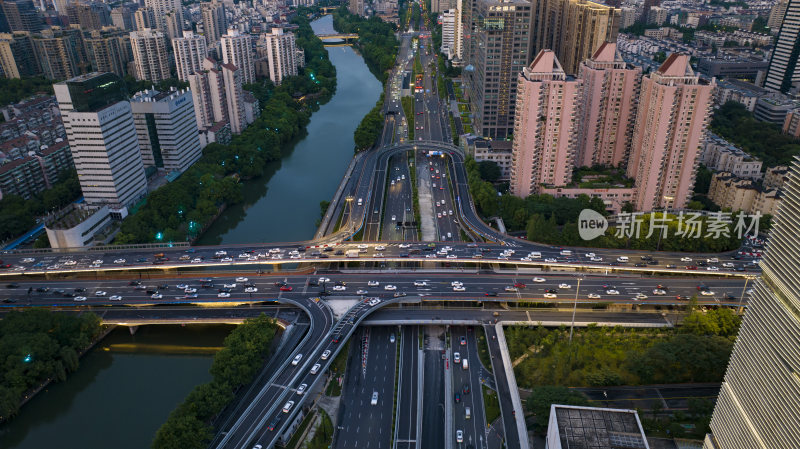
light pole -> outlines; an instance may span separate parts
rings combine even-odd
[[[571,325],[570,329],[569,344],[571,344],[573,333],[575,320],[577,305],[578,296],[579,294],[580,284],[583,279],[582,275],[577,277],[577,282],[575,298]]]

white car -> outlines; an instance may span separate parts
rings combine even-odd
[[[590,293],[589,295],[588,293],[588,298],[591,299],[599,299],[602,297],[598,294],[594,293]]]
[[[87,298],[84,296],[78,296],[74,298],[74,301],[81,302],[86,301]]]
[[[724,268],[734,268],[734,264],[730,262],[725,262],[727,263],[723,263],[722,266]]]
[[[451,286],[455,287],[456,286],[461,286],[464,284],[460,281],[452,281],[451,284]]]
[[[708,268],[707,266],[707,271],[719,271],[719,267],[715,266],[709,266]]]
[[[297,366],[302,359],[303,355],[304,354],[297,354],[296,356],[291,363],[292,366]]]
[[[403,243],[399,245],[399,248],[404,249],[408,248],[412,245],[405,243]]]
[[[368,249],[369,246],[366,244],[360,244],[356,246],[358,247],[356,248],[361,249]]]
[[[155,293],[151,295],[151,299],[162,299],[163,297],[162,295],[158,293]]]
[[[451,254],[446,257],[449,259],[457,259],[458,257],[458,256],[454,254]]]
[[[320,277],[318,280],[319,283],[325,283],[330,282],[330,279],[326,277]]]
[[[284,405],[283,410],[282,408],[283,413],[289,413],[289,412],[292,408],[294,406],[295,402],[290,400]]]
[[[31,263],[35,261],[35,259],[33,258],[23,258],[21,261],[21,263]]]
[[[638,293],[635,298],[637,300],[641,300],[649,298],[646,295],[642,293]]]
[[[226,257],[222,259],[222,262],[233,262],[233,259],[229,257]]]
[[[706,262],[709,263],[718,263],[719,261],[719,259],[715,257],[713,258],[706,259]]]
[[[368,304],[371,306],[374,306],[380,303],[382,301],[378,298],[374,298],[370,300]]]
[[[333,287],[333,291],[346,291],[346,288],[347,287],[338,285]]]
[[[326,350],[322,353],[321,358],[323,360],[327,360],[331,353],[331,351],[330,350]]]
[[[118,301],[122,300],[122,297],[118,295],[114,295],[110,297],[109,296],[109,300],[114,301]]]
[[[218,298],[229,298],[231,296],[230,293],[225,292],[221,292],[219,293],[218,294]]]
[[[254,287],[248,287],[244,289],[245,293],[256,293],[258,292],[258,288]]]
[[[557,295],[553,293],[546,293],[542,296],[544,296],[544,298],[557,298]]]
[[[571,285],[570,284],[562,283],[558,285],[558,288],[563,289],[570,289],[571,287]]]
[[[393,285],[389,284],[387,284],[386,286],[385,284],[384,290],[390,291],[394,291],[397,290],[397,287]]]
[[[463,443],[463,431],[459,429],[460,430],[456,430],[456,439],[457,443]]]
[[[557,263],[557,259],[553,258],[546,258],[545,261],[547,263]]]
[[[97,259],[92,262],[94,266],[95,265],[101,265],[103,264],[103,260]]]
[[[202,263],[202,259],[200,258],[195,258],[191,260],[191,263]]]
[[[701,295],[706,296],[713,296],[714,294],[714,292],[709,290],[701,290],[700,293]]]
[[[182,290],[188,288],[190,287],[186,284],[178,284],[176,287]]]
[[[305,382],[298,387],[296,392],[298,395],[302,395],[305,391],[308,385]]]
[[[596,257],[595,253],[591,252],[589,253],[585,253],[585,257],[590,259]]]
[[[118,259],[115,259],[114,262],[116,264],[124,264],[126,261],[126,259],[122,258]]]
[[[373,254],[373,258],[380,258],[384,257],[384,254],[379,252]]]
[[[232,289],[237,287],[237,285],[236,283],[233,283],[229,284],[223,284],[223,288],[227,288]]]
[[[518,290],[518,289],[512,286],[506,286],[504,289],[504,291],[509,292],[517,292]]]
[[[536,277],[531,280],[536,283],[541,283],[546,282],[546,279],[541,277]]]
[[[248,282],[249,279],[246,277],[238,277],[234,280],[238,283],[239,282],[243,283]]]
[[[96,293],[95,291],[95,296],[102,297],[107,295],[107,292],[103,291],[97,291]]]
[[[453,359],[454,363],[459,364],[461,363],[461,359],[460,354],[459,352],[454,352],[453,355]]]
[[[65,262],[64,261],[63,265],[68,266],[72,266],[77,264],[77,262],[73,260],[69,260]]]
[[[652,291],[653,295],[659,295],[659,296],[667,294],[666,293],[666,291],[662,289],[657,289],[659,288],[655,289],[654,288],[653,293]]]
[[[618,295],[619,293],[619,291],[614,289],[608,289],[610,290],[606,290],[606,294],[609,295]]]
[[[188,287],[184,289],[184,293],[189,294],[196,293],[197,291],[197,289],[195,288]]]
[[[425,281],[414,281],[414,286],[418,287],[422,287],[427,286],[427,282]]]
[[[364,295],[368,294],[368,291],[364,289],[358,289],[356,292],[356,294],[360,295]]]
[[[386,248],[387,247],[383,245],[379,245],[375,247],[376,252],[377,251],[384,251]]]
[[[462,285],[458,285],[453,287],[453,291],[458,292],[462,292],[466,291],[465,287]]]
[[[691,262],[692,260],[692,258],[688,257],[683,257],[679,260],[681,260],[681,262]]]
[[[367,285],[371,287],[375,287],[379,286],[379,282],[377,281],[368,281]]]

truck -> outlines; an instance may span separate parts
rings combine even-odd
[[[358,258],[359,256],[359,250],[357,249],[350,249],[345,252],[345,256],[349,258]]]

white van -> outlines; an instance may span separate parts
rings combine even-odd
[[[360,198],[358,200],[358,206],[362,206],[363,202],[363,200],[364,199]]]
[[[466,406],[465,409],[465,419],[470,419],[471,417],[471,408],[468,406]]]
[[[371,398],[371,405],[377,405],[378,401],[378,392],[376,391],[374,391]]]
[[[462,366],[463,370],[468,370],[469,366],[468,361],[465,357],[463,360],[462,358]]]
[[[450,232],[447,233],[447,238],[450,239],[452,238],[452,233]]]
[[[560,253],[560,255],[565,256],[570,256],[572,255],[572,251],[570,250],[562,250]]]
[[[629,258],[626,256],[620,256],[617,258],[617,262],[625,263],[629,261]]]

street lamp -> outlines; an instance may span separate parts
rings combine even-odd
[[[580,284],[583,279],[583,276],[578,276],[577,281],[576,292],[575,296],[573,312],[572,317],[572,321],[570,329],[569,344],[571,344],[573,334],[575,319],[577,306],[577,302],[579,294]]]

